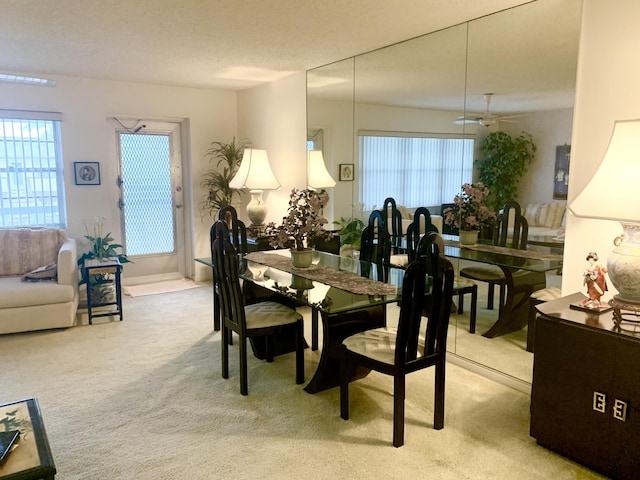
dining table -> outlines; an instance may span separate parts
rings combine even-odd
[[[501,269],[506,279],[506,295],[504,304],[500,305],[497,321],[482,335],[488,338],[492,338],[521,330],[528,323],[530,304],[530,295],[535,291],[546,288],[546,271],[561,270],[563,257],[561,254],[529,250],[523,250],[480,243],[465,245],[460,243],[457,235],[443,235],[445,247],[445,256],[452,258],[495,265]]]
[[[321,319],[322,331],[322,343],[317,367],[311,379],[303,389],[309,393],[316,393],[339,385],[341,346],[343,340],[356,333],[386,325],[386,304],[400,302],[404,269],[371,263],[366,261],[315,250],[311,266],[304,268],[293,267],[288,249],[240,253],[240,276],[243,280],[245,289],[256,287],[264,289],[280,296],[290,304],[311,307],[312,323]],[[363,367],[351,367],[348,374],[352,380],[365,377],[370,370]],[[211,259],[196,259],[201,263],[210,264]],[[312,338],[312,345],[317,344],[318,338]],[[318,331],[312,327],[312,337]]]

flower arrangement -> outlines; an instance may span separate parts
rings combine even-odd
[[[325,190],[295,189],[291,191],[287,216],[283,217],[282,224],[277,226],[274,222],[267,224],[265,234],[274,236],[270,242],[271,246],[283,248],[290,246],[293,239],[294,249],[300,251],[312,245],[314,238],[331,239],[332,233],[324,229],[324,225],[328,224],[328,220],[322,216],[322,209],[328,204],[329,196]]]
[[[486,204],[490,191],[481,181],[477,183],[466,183],[462,185],[462,192],[454,197],[453,206],[445,209],[443,212],[445,216],[444,220],[446,224],[454,226],[460,230],[466,231],[479,230],[481,226],[486,226],[491,225],[496,216],[496,212]]]

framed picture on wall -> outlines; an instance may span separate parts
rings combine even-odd
[[[353,181],[354,179],[354,164],[339,164],[339,180],[342,181]]]
[[[571,149],[570,145],[565,144],[561,146],[556,146],[556,156],[554,174],[554,186],[553,199],[567,200],[569,175],[570,155]]]
[[[75,185],[100,185],[100,175],[99,162],[74,162],[75,180]]]

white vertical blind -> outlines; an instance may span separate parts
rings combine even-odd
[[[361,132],[359,136],[360,154],[360,197],[365,209],[379,208],[386,197],[393,197],[399,205],[403,205],[410,208],[422,206],[433,206],[451,202],[463,183],[472,181],[474,142],[473,138],[447,136],[443,137],[415,134],[376,134],[372,132]]]

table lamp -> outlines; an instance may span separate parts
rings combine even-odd
[[[239,170],[229,184],[230,188],[238,189],[245,188],[249,189],[252,198],[247,207],[247,215],[251,222],[250,227],[260,230],[264,227],[264,223],[267,213],[266,206],[262,197],[263,190],[275,190],[280,188],[280,184],[276,178],[270,166],[266,150],[246,148],[244,151],[243,158]]]
[[[316,190],[320,190],[326,188],[334,187],[336,183],[327,170],[324,161],[322,151],[318,150],[307,150],[307,174],[308,182],[307,180],[308,187]]]
[[[602,161],[596,172],[586,186],[568,206],[571,213],[578,217],[619,221],[624,231],[622,235],[614,239],[615,249],[610,254],[607,261],[609,278],[619,293],[615,295],[611,302],[614,307],[637,311],[640,310],[640,210],[637,205],[640,186],[640,119],[616,121],[608,148]]]

